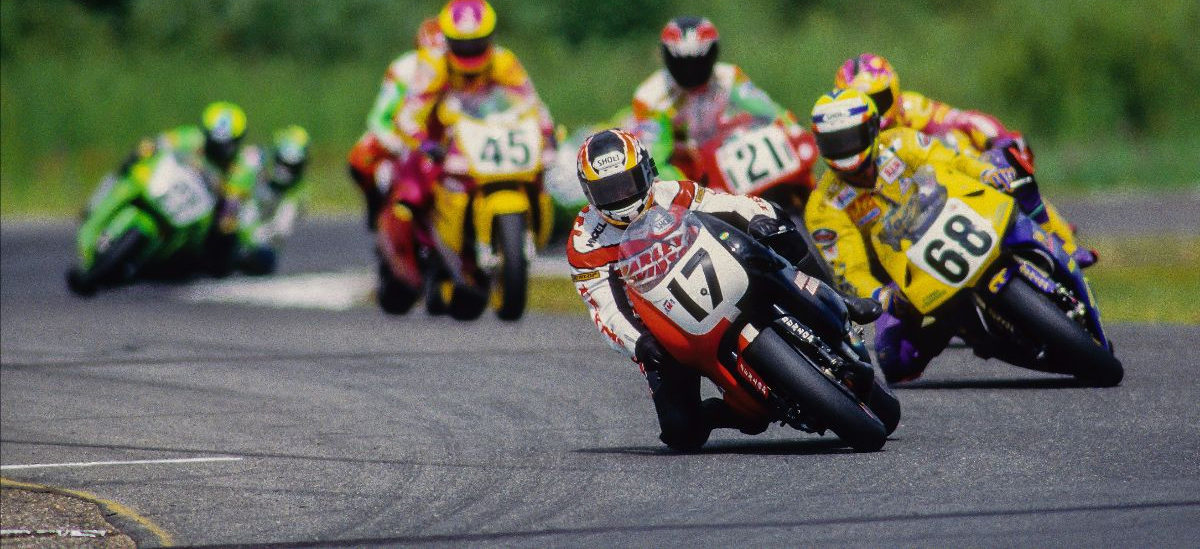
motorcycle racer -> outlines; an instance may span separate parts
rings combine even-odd
[[[416,49],[403,53],[390,63],[382,81],[379,92],[367,118],[367,129],[347,155],[348,168],[352,179],[364,194],[366,201],[366,222],[369,229],[374,230],[378,211],[387,195],[392,181],[392,162],[402,162],[410,150],[397,133],[395,125],[395,115],[412,84],[416,79],[419,49],[440,50],[445,49],[445,39],[435,18],[428,18],[422,22],[415,37]]]
[[[765,424],[749,424],[734,413],[723,400],[714,397],[700,402],[700,374],[675,362],[632,311],[617,264],[619,257],[618,248],[627,225],[654,203],[668,208],[673,205],[711,213],[743,229],[807,272],[821,273],[800,234],[786,216],[779,215],[771,204],[757,197],[732,195],[704,188],[689,180],[659,180],[655,160],[633,134],[612,128],[595,133],[584,141],[577,156],[577,175],[589,203],[580,211],[568,238],[567,259],[571,267],[573,281],[596,326],[612,348],[639,363],[649,385],[661,428],[660,439],[673,449],[690,450],[703,445],[714,427],[736,428],[753,435],[767,428]],[[846,302],[853,321],[868,322],[878,316],[878,303],[852,298]]]
[[[173,152],[185,163],[204,173],[217,199],[214,213],[216,218],[201,258],[205,268],[218,275],[227,274],[234,250],[234,238],[240,206],[236,190],[229,183],[229,178],[236,165],[247,126],[247,115],[238,105],[225,101],[209,103],[203,111],[200,125],[183,125],[165,131],[152,138],[143,138],[115,172],[105,177],[90,199],[83,213],[85,219],[100,212],[102,216],[108,207],[114,186],[127,176],[131,168],[140,161],[163,151]],[[177,265],[157,266],[165,274],[192,270],[194,261],[182,258]]]
[[[552,165],[556,152],[556,139],[553,122],[547,109],[540,99],[525,69],[511,51],[493,43],[492,37],[497,21],[496,12],[486,0],[450,0],[439,13],[437,22],[447,42],[444,50],[424,48],[418,51],[415,77],[394,118],[398,134],[408,148],[422,152],[423,161],[405,162],[396,185],[403,185],[397,193],[418,220],[424,218],[431,201],[432,187],[439,179],[447,152],[445,129],[453,124],[462,105],[487,99],[498,86],[507,96],[536,106],[539,130],[543,138],[544,148],[533,153],[541,155],[541,166]],[[542,226],[553,221],[540,213],[542,208],[534,208],[531,222],[534,235],[548,234]],[[548,201],[540,180],[527,188],[531,204],[541,204]]]
[[[931,358],[941,352],[953,334],[953,327],[935,324],[923,328],[921,316],[906,303],[895,282],[882,279],[883,268],[869,251],[866,241],[871,229],[914,188],[911,179],[923,166],[940,166],[946,174],[967,186],[988,185],[996,167],[970,155],[961,153],[914,129],[902,126],[881,131],[878,111],[869,96],[855,87],[828,92],[818,99],[812,110],[813,129],[820,152],[828,168],[806,206],[805,222],[822,255],[831,266],[843,291],[861,296],[871,296],[883,306],[884,312],[876,324],[876,349],[880,366],[889,382],[907,381],[919,376]]]
[[[660,50],[664,65],[639,85],[632,101],[633,120],[631,130],[644,143],[648,144],[651,155],[662,169],[664,177],[700,179],[694,148],[718,130],[726,105],[759,117],[781,120],[792,136],[805,132],[791,112],[777,104],[736,65],[717,61],[719,50],[719,34],[713,23],[705,17],[679,16],[670,20],[660,34]]]
[[[290,236],[307,200],[307,186],[303,177],[308,158],[310,136],[303,127],[292,125],[275,132],[269,151],[256,146],[244,147],[238,166],[231,177],[231,184],[246,202],[239,215],[237,264],[243,272],[253,275],[271,274],[275,271],[278,254],[286,238]]]
[[[897,73],[884,57],[870,53],[863,53],[844,62],[835,75],[835,87],[840,88],[853,87],[869,95],[879,111],[882,128],[909,127],[936,138],[952,147],[997,166],[1002,172],[1014,174],[996,179],[993,185],[1014,197],[1022,211],[1064,241],[1082,268],[1096,263],[1097,256],[1094,251],[1076,246],[1073,233],[1067,220],[1040,194],[1034,174],[1034,155],[1020,132],[1007,128],[995,117],[980,111],[959,109],[910,90],[900,90]]]

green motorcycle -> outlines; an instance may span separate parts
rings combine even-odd
[[[207,168],[194,165],[172,151],[161,151],[137,162],[115,181],[111,189],[91,208],[77,235],[78,263],[66,273],[69,290],[81,296],[91,296],[101,287],[127,283],[144,270],[164,266],[181,259],[203,257],[217,208],[216,178]]]

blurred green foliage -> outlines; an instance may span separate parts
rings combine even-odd
[[[722,32],[722,60],[741,65],[756,83],[804,120],[814,98],[831,86],[834,70],[844,59],[868,50],[885,55],[900,73],[902,86],[958,106],[988,111],[1030,135],[1048,182],[1087,187],[1135,184],[1197,186],[1195,162],[1200,145],[1200,33],[1200,1],[1168,0],[1151,4],[1111,0],[1034,1],[930,0],[860,2],[772,0],[717,2],[634,0],[523,2],[495,0],[500,19],[496,40],[518,53],[557,120],[569,127],[604,119],[627,104],[636,85],[658,66],[657,32],[671,15],[691,13],[708,15]],[[0,5],[0,184],[4,213],[41,209],[75,211],[102,173],[114,166],[139,137],[195,120],[205,103],[222,98],[240,103],[250,115],[250,140],[265,140],[273,129],[291,123],[303,124],[314,136],[313,176],[317,205],[325,210],[357,207],[359,200],[344,173],[344,155],[359,135],[387,62],[410,47],[417,24],[443,5],[433,0],[4,0]]]

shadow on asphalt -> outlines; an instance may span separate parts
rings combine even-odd
[[[1063,377],[1064,378],[1021,378],[950,380],[933,380],[917,381],[893,385],[893,389],[899,390],[958,389],[1052,389],[1083,388],[1088,386],[1076,379]]]
[[[729,454],[746,455],[804,455],[851,454],[856,452],[842,441],[832,438],[787,440],[729,440],[711,441],[696,452],[675,452],[664,445],[650,446],[633,446],[602,448],[585,448],[574,450],[578,453],[673,457],[683,455]]]

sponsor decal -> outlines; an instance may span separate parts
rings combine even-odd
[[[663,301],[663,309],[668,312],[672,310],[675,304],[675,300],[669,298]]]
[[[852,201],[846,209],[847,213],[853,222],[858,226],[864,226],[878,218],[881,212],[880,208],[876,204],[870,195],[862,195]]]
[[[676,260],[690,248],[683,246],[684,235],[676,235],[665,241],[657,241],[644,251],[622,263],[621,270],[622,277],[631,283],[654,279],[667,273]]]
[[[845,187],[835,195],[833,202],[838,209],[845,209],[857,195],[857,193],[853,188]]]
[[[801,324],[793,318],[789,316],[786,316],[779,319],[791,332],[807,343],[811,344],[815,344],[816,338],[814,334],[806,327]]]
[[[917,141],[918,145],[923,148],[927,148],[933,143],[930,137],[924,133],[918,132],[916,136]]]
[[[726,232],[722,232],[719,236],[719,239],[723,241],[727,240],[729,238],[730,234],[729,232],[725,231]]]
[[[893,154],[889,154],[880,156],[880,177],[889,183],[896,181],[904,172],[907,167],[905,163]]]
[[[998,293],[1007,283],[1010,278],[1010,271],[1007,269],[1002,269],[994,275],[987,285],[988,291],[994,294]]]
[[[747,381],[764,397],[768,396],[769,390],[767,386],[757,374],[746,364],[744,360],[739,359],[737,362],[738,373]]]
[[[590,247],[594,246],[597,242],[600,236],[605,230],[608,226],[608,223],[599,223],[591,232],[587,241],[586,242],[585,247]]]
[[[820,247],[830,247],[835,245],[838,239],[838,235],[837,232],[829,228],[818,228],[812,232],[813,241]]]
[[[1029,281],[1033,284],[1041,291],[1048,294],[1054,293],[1056,289],[1055,283],[1039,271],[1028,264],[1022,262],[1019,266],[1019,270],[1023,278]]]
[[[626,155],[620,151],[612,151],[596,158],[592,161],[591,165],[594,171],[599,175],[604,176],[606,171],[618,171],[623,167],[626,162]]]
[[[793,281],[801,289],[808,292],[813,295],[816,295],[816,292],[819,287],[819,282],[814,278],[802,272],[798,272]]]
[[[701,202],[705,194],[705,187],[698,187],[697,190],[694,201],[697,203]]]
[[[581,282],[596,279],[600,277],[600,271],[591,271],[589,272],[573,274],[571,278],[573,282]]]

